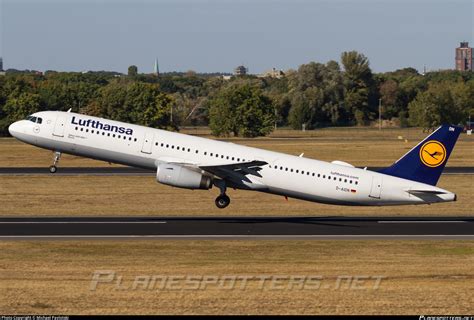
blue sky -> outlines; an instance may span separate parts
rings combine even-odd
[[[171,0],[103,1],[51,0],[0,0],[0,52],[6,68],[71,71],[100,70],[126,71],[129,65],[136,64],[141,72],[152,72],[155,56],[159,59],[161,71],[231,72],[234,67],[240,64],[246,65],[251,73],[258,73],[273,67],[285,70],[312,61],[325,62],[332,59],[339,60],[341,51],[356,50],[368,55],[373,71],[380,72],[410,66],[422,70],[425,65],[430,70],[454,68],[454,48],[463,40],[470,41],[474,47],[474,0],[441,1],[437,0],[361,0],[357,1],[341,0],[312,1],[306,0]]]

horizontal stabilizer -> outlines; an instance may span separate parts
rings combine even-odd
[[[434,190],[407,190],[407,192],[414,195],[425,194],[436,194],[434,195],[441,194],[446,194],[446,192]]]

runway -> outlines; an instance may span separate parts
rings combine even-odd
[[[57,172],[53,175],[64,176],[74,176],[78,175],[87,176],[153,176],[157,173],[149,170],[130,167],[114,167],[59,167]],[[0,176],[31,175],[52,175],[47,167],[0,167]],[[459,175],[474,174],[474,167],[446,167],[443,172],[443,175]],[[380,167],[369,167],[368,170],[377,171],[383,168]]]
[[[0,240],[60,240],[73,239],[77,240],[92,239],[149,239],[211,239],[215,240],[234,239],[339,239],[390,239],[394,240],[415,239],[459,239],[474,240],[474,217],[286,217],[57,217],[40,218],[10,217],[0,219]]]

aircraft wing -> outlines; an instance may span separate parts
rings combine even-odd
[[[198,166],[203,170],[210,173],[223,179],[227,179],[240,181],[245,180],[247,175],[251,175],[259,177],[262,177],[259,172],[263,166],[268,164],[267,162],[258,160],[254,160],[254,161],[238,163],[228,164],[222,165],[202,166]]]

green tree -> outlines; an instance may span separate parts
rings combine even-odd
[[[164,128],[173,126],[169,120],[170,113],[173,100],[169,95],[160,92],[159,85],[139,82],[115,81],[100,89],[98,98],[90,103],[87,108],[95,112],[99,110],[102,115],[109,118],[121,121],[140,124],[155,127]]]
[[[288,77],[289,95],[291,99],[291,108],[289,115],[288,122],[293,128],[298,129],[304,124],[308,128],[312,128],[329,123],[336,124],[343,118],[344,114],[342,109],[343,103],[343,87],[341,71],[338,63],[334,61],[329,61],[326,65],[319,63],[312,62],[308,64],[301,65],[297,71],[289,73]]]
[[[253,137],[267,135],[273,130],[275,120],[273,103],[268,97],[263,94],[261,89],[256,86],[246,81],[233,83],[221,89],[210,101],[209,118],[210,116],[210,127],[214,135],[221,136],[227,136],[231,134],[235,136]]]
[[[445,82],[436,82],[430,84],[428,90],[419,93],[415,99],[409,105],[409,116],[411,125],[420,126],[426,129],[433,129],[443,123],[450,123],[455,124],[462,123],[467,116],[469,112],[470,105],[474,96],[474,91],[471,86],[462,82],[453,83]]]
[[[361,117],[359,112],[356,121],[360,125],[364,124],[366,120],[373,118],[374,112],[374,91],[375,89],[373,75],[369,65],[368,59],[362,54],[355,51],[348,52],[343,52],[341,56],[341,62],[344,68],[344,74],[343,72],[344,81],[345,99],[344,103],[347,111],[355,116],[355,111],[358,110],[363,113],[363,117]]]
[[[28,92],[23,92],[17,97],[10,97],[4,106],[4,110],[8,116],[8,120],[10,123],[18,120],[23,119],[28,115],[40,111],[40,95]]]

